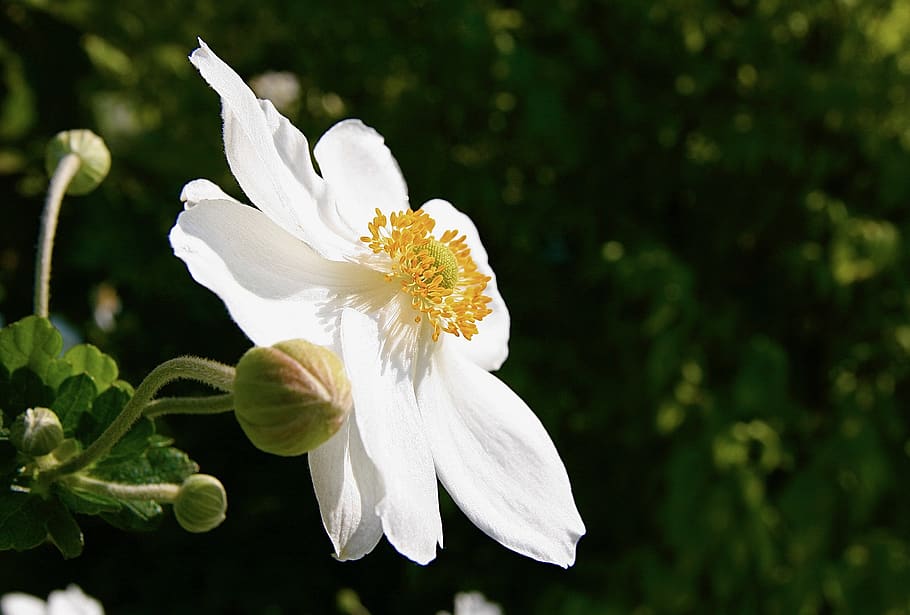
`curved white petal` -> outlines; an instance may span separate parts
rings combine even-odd
[[[324,526],[332,542],[337,559],[350,560],[358,559],[371,552],[383,535],[381,521],[375,509],[380,499],[379,478],[372,463],[367,456],[354,421],[348,420],[334,437],[308,454],[312,479]]]
[[[576,508],[565,468],[548,434],[528,406],[505,384],[453,349],[447,343],[432,356],[429,375],[421,380],[417,390],[418,401],[440,480],[458,505],[479,528],[508,548],[539,560],[567,567],[574,563],[576,543],[586,530]]]
[[[381,519],[384,532],[389,541],[399,552],[418,563],[425,564],[435,558],[437,544],[442,545],[442,532],[438,501],[438,491],[433,461],[417,406],[409,367],[398,354],[386,353],[382,333],[374,321],[356,310],[346,309],[342,315],[341,335],[342,357],[351,382],[354,402],[353,418],[356,422],[367,454],[376,467],[381,481],[383,496],[376,509]]]
[[[313,150],[322,175],[329,187],[329,198],[334,200],[340,219],[347,225],[352,236],[356,238],[369,234],[368,225],[373,219],[377,208],[387,215],[393,212],[409,209],[407,188],[397,163],[378,132],[354,118],[337,123],[320,138]]]
[[[308,243],[315,251],[332,260],[342,260],[353,251],[359,251],[363,248],[340,236],[324,223],[319,214],[318,203],[321,196],[320,179],[312,171],[306,139],[268,103],[261,103],[240,77],[199,39],[200,47],[191,54],[190,60],[209,84],[222,97],[225,149],[229,165],[240,186],[255,205],[286,231]]]
[[[225,193],[221,188],[209,180],[205,179],[197,179],[191,181],[186,184],[181,192],[180,199],[186,209],[191,207],[204,200],[219,200],[239,202]]]
[[[337,340],[336,329],[340,314],[328,304],[337,294],[346,295],[367,284],[366,276],[375,273],[353,264],[328,261],[317,255],[298,239],[286,233],[259,211],[233,201],[204,199],[181,213],[169,236],[175,254],[186,263],[194,279],[214,292],[225,302],[232,317],[251,340],[258,345],[268,345],[291,338],[303,338],[320,345],[333,345]]]
[[[100,602],[85,594],[78,586],[71,584],[64,590],[55,590],[50,593],[47,604],[47,615],[103,615],[104,611]]]
[[[3,595],[0,599],[0,614],[5,615],[45,615],[45,602],[37,597],[28,594],[16,592]]]
[[[479,366],[489,371],[498,370],[508,355],[510,316],[504,300],[498,290],[495,274],[488,262],[488,255],[482,244],[477,230],[471,219],[448,202],[441,199],[434,199],[424,204],[421,209],[428,213],[436,222],[434,233],[437,237],[447,230],[454,229],[465,236],[473,258],[480,272],[492,278],[483,293],[491,298],[490,308],[492,312],[478,323],[478,333],[469,340],[452,337],[453,346]]]

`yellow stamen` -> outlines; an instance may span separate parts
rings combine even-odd
[[[387,281],[399,281],[402,290],[411,296],[411,306],[426,317],[433,326],[433,340],[437,341],[442,331],[470,339],[477,331],[477,323],[492,312],[488,305],[492,299],[482,294],[491,278],[479,272],[472,258],[464,235],[459,237],[456,230],[447,230],[437,239],[431,233],[436,223],[426,212],[408,210],[391,214],[388,218],[377,208],[376,215],[368,225],[370,235],[360,238],[375,254],[386,253],[391,260],[391,272],[385,275]],[[419,324],[421,317],[419,313],[414,319]]]

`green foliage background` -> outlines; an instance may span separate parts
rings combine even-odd
[[[271,69],[297,75],[303,95],[287,113],[312,141],[341,117],[358,117],[384,134],[409,183],[413,204],[441,195],[471,215],[481,231],[513,316],[511,356],[499,375],[523,396],[546,424],[565,460],[589,534],[580,542],[577,565],[566,571],[515,556],[483,535],[444,497],[445,550],[425,569],[408,562],[383,543],[363,561],[332,561],[303,459],[275,459],[251,448],[231,416],[170,419],[179,446],[227,485],[230,501],[227,523],[208,535],[188,535],[171,518],[154,534],[126,534],[87,519],[85,555],[66,562],[50,547],[26,553],[0,553],[0,591],[22,590],[41,595],[75,580],[113,613],[334,613],[339,590],[352,588],[372,613],[431,613],[449,607],[455,591],[479,589],[511,613],[910,613],[910,379],[910,250],[910,5],[898,0],[602,0],[327,2],[7,0],[0,4],[0,312],[8,322],[29,313],[35,240],[45,181],[42,148],[57,130],[87,126],[105,137],[114,157],[111,175],[97,192],[65,203],[55,255],[51,310],[120,362],[122,376],[135,384],[154,364],[190,352],[233,363],[249,345],[216,297],[194,283],[166,243],[185,181],[207,177],[241,197],[222,156],[218,99],[185,59],[200,35],[246,79]],[[98,285],[115,288],[123,304],[115,330],[103,331],[92,319]]]

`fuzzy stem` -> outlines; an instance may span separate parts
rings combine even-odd
[[[159,483],[138,485],[112,482],[80,475],[71,475],[64,480],[65,484],[74,489],[118,499],[151,501],[150,500],[167,503],[173,503],[176,499],[180,489],[180,485],[165,483]]]
[[[140,384],[121,412],[101,435],[81,453],[70,459],[41,473],[39,479],[47,484],[62,476],[75,473],[103,457],[129,430],[142,415],[143,410],[161,387],[180,378],[196,380],[221,390],[230,392],[233,386],[234,368],[217,362],[197,357],[186,356],[168,360],[152,370]]]
[[[50,277],[53,246],[58,219],[64,194],[70,183],[78,171],[81,163],[80,158],[75,154],[70,153],[61,158],[51,178],[43,213],[36,261],[34,305],[35,314],[42,317],[48,317],[49,311]]]
[[[194,414],[198,415],[222,413],[232,410],[234,406],[233,394],[227,393],[222,395],[199,397],[168,397],[156,399],[149,402],[143,410],[143,415],[148,418],[156,418],[160,416],[171,414]]]

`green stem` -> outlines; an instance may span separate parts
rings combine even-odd
[[[105,455],[129,430],[142,415],[144,409],[157,392],[165,385],[177,379],[190,379],[199,381],[221,390],[230,392],[233,386],[234,368],[211,360],[187,356],[168,360],[152,370],[140,384],[121,412],[101,435],[81,453],[62,463],[46,470],[39,475],[39,480],[47,484],[60,477],[77,472],[93,463]]]
[[[143,410],[143,415],[148,418],[156,418],[160,416],[171,414],[195,414],[199,415],[223,413],[232,410],[234,406],[234,398],[232,394],[228,393],[221,395],[198,397],[169,397],[156,399],[149,402]]]
[[[139,485],[111,482],[80,475],[70,475],[63,481],[68,487],[86,492],[118,499],[151,501],[151,500],[168,503],[173,503],[176,499],[180,489],[180,485],[165,483],[147,484]]]
[[[48,317],[49,311],[49,304],[51,261],[55,234],[60,210],[65,192],[73,178],[79,170],[81,162],[77,155],[71,153],[61,158],[51,178],[42,218],[36,262],[35,281],[34,308],[35,314],[42,317]]]

